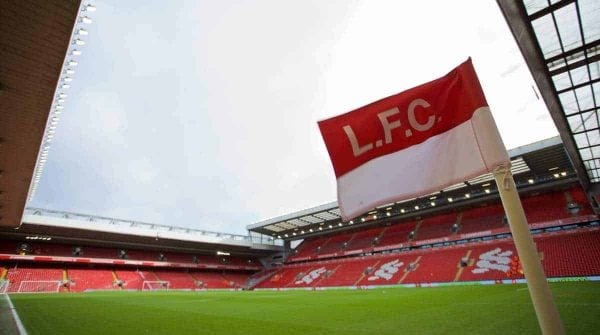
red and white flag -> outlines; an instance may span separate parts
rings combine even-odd
[[[449,186],[492,171],[496,166],[509,163],[509,158],[494,121],[472,64],[471,58],[443,77],[344,114],[319,122],[319,127],[330,156],[337,180],[338,202],[343,219],[348,220],[379,206],[432,193]]]

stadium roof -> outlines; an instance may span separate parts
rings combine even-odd
[[[600,181],[600,135],[598,111],[600,107],[600,0],[564,0],[560,1],[534,0],[515,1],[511,0],[498,0],[499,5],[524,57],[563,140],[566,150],[585,189]]]
[[[20,225],[28,194],[34,178],[34,171],[41,173],[38,157],[44,136],[57,84],[61,75],[66,53],[71,44],[71,35],[80,7],[80,0],[48,1],[0,1],[0,172],[0,227],[14,227]]]
[[[421,197],[378,207],[349,222],[342,222],[337,202],[333,202],[266,220],[247,226],[248,230],[282,239],[297,239],[312,235],[374,223],[402,220],[460,206],[466,206],[498,197],[493,176],[489,173],[459,184],[453,185],[436,193]],[[510,150],[509,154],[511,158],[513,175],[520,191],[532,190],[577,182],[577,176],[559,137],[554,137]]]
[[[212,254],[217,250],[229,252],[235,255],[242,255],[263,256],[281,250],[281,242],[270,237],[257,234],[249,235],[230,234],[129,220],[67,212],[32,208],[26,208],[22,225],[16,229],[0,227],[0,238],[25,241],[29,239],[44,241],[51,240],[55,243],[78,244],[158,249],[165,251],[188,251]]]

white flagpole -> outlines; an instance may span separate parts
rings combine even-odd
[[[500,166],[494,170],[494,175],[504,209],[507,216],[515,245],[521,262],[528,288],[538,320],[541,330],[544,335],[564,335],[565,331],[544,273],[538,253],[531,234],[529,228],[523,208],[516,189],[512,174],[508,166]]]

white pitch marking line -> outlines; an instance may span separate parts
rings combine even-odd
[[[27,332],[24,327],[16,311],[8,294],[5,294],[7,300],[14,320],[17,326],[20,335],[27,335]]]

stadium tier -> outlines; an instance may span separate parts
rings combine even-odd
[[[281,288],[304,287],[393,285],[398,284],[423,284],[465,281],[492,281],[522,279],[523,275],[512,239],[508,237],[499,239],[467,243],[458,245],[429,248],[396,253],[337,259],[304,263],[289,264],[260,283],[255,288]],[[537,234],[535,238],[547,276],[554,277],[591,276],[600,275],[600,227],[595,225],[591,227],[575,228]]]
[[[431,244],[451,240],[458,240],[473,234],[504,230],[507,233],[509,229],[505,219],[502,206],[497,203],[465,210],[428,217],[405,223],[392,223],[388,226],[322,236],[308,239],[300,244],[288,259],[288,262],[312,260],[391,249],[413,245]],[[533,195],[523,198],[523,205],[530,224],[534,226],[538,224],[546,224],[550,225],[561,220],[570,219],[576,220],[581,217],[586,217],[593,212],[580,188],[575,187],[564,191]]]
[[[257,270],[262,269],[260,265],[255,259],[227,256],[213,256],[184,253],[161,252],[146,250],[95,247],[93,246],[71,245],[31,242],[16,243],[12,241],[0,240],[2,246],[0,250],[0,255],[4,255],[1,259],[19,259],[10,255],[31,256],[23,259],[32,259],[37,257],[37,261],[52,261],[46,256],[59,257],[63,257],[62,261],[72,260],[71,261],[87,263],[87,262],[98,263],[97,259],[112,260],[116,263],[122,263],[125,261],[144,261],[144,264],[156,264],[160,263],[177,264],[196,264],[200,266],[211,268],[231,268],[251,270]]]

